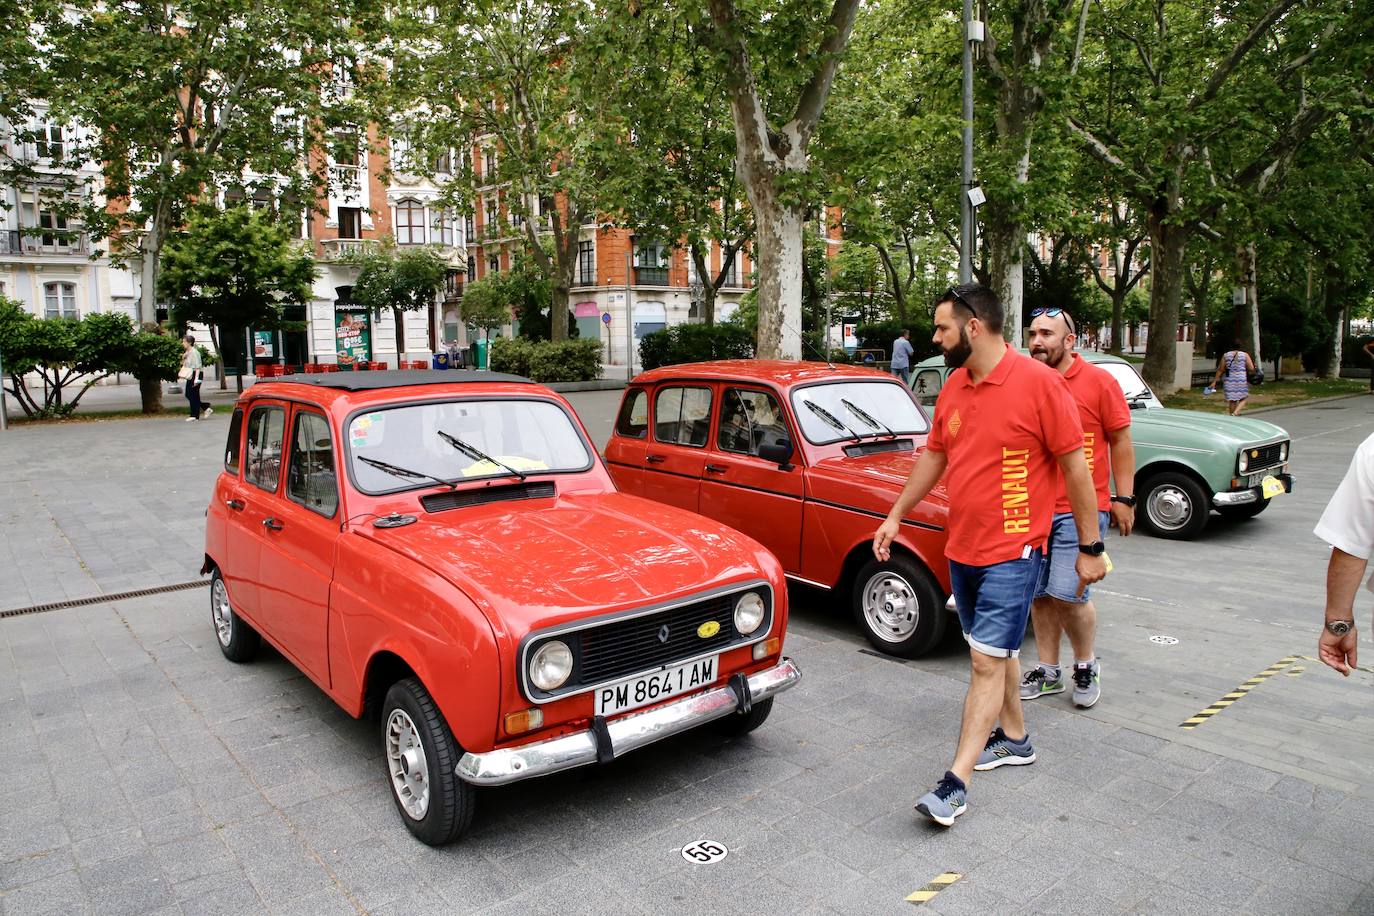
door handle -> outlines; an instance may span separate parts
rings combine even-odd
[[[280,531],[284,527],[282,523],[273,517],[269,517],[262,520],[262,525],[266,528],[273,531]]]
[[[649,463],[661,463],[665,461],[667,457],[661,455],[650,454],[646,456],[646,461]]]
[[[239,511],[243,510],[245,507],[244,501],[237,499],[230,499],[225,502],[226,507],[232,510]]]
[[[729,469],[725,466],[712,464],[705,465],[705,470],[710,473],[715,473],[720,474],[724,473]]]

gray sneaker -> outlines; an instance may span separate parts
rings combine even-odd
[[[955,818],[967,811],[966,786],[956,775],[947,771],[934,790],[921,797],[915,805],[916,810],[941,826],[948,827],[952,825]]]
[[[1046,695],[1063,692],[1065,688],[1063,677],[1062,667],[1058,676],[1051,678],[1048,670],[1043,665],[1039,665],[1024,674],[1020,687],[1020,697],[1023,701]]]
[[[1036,757],[1028,735],[1019,742],[1015,742],[1008,738],[1000,726],[993,732],[974,766],[976,771],[988,771],[1004,765],[1027,765],[1035,762]]]
[[[1096,658],[1092,663],[1085,665],[1075,664],[1072,677],[1075,685],[1072,697],[1074,703],[1077,707],[1085,709],[1090,708],[1098,702],[1101,693],[1100,682],[1100,662]]]

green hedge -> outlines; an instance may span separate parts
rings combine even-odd
[[[498,338],[492,341],[489,356],[489,368],[494,371],[520,375],[541,383],[591,381],[600,378],[602,363],[602,344],[596,340],[571,340],[557,343],[549,341],[532,341],[522,338]]]
[[[754,339],[746,328],[730,323],[719,323],[712,326],[700,324],[680,324],[645,336],[640,343],[640,355],[643,368],[647,370],[666,365],[724,359],[745,359],[754,357]]]

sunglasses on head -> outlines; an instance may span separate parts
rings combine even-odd
[[[1037,308],[1032,310],[1031,315],[1032,319],[1041,316],[1054,317],[1058,317],[1062,316],[1068,328],[1069,333],[1076,335],[1075,327],[1071,314],[1065,309],[1056,307],[1054,308]]]
[[[977,312],[969,302],[958,292],[956,288],[950,287],[942,297],[940,301],[950,301],[961,306],[968,311],[975,317],[977,317]]]

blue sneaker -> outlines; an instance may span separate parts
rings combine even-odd
[[[916,810],[941,826],[950,827],[956,818],[967,810],[965,783],[951,772],[947,771],[934,790],[922,796],[915,805]]]
[[[1035,762],[1036,758],[1028,735],[1019,742],[1014,741],[1006,736],[1002,728],[998,727],[993,732],[974,766],[975,770],[982,771],[991,770],[1004,765],[1026,765]]]

